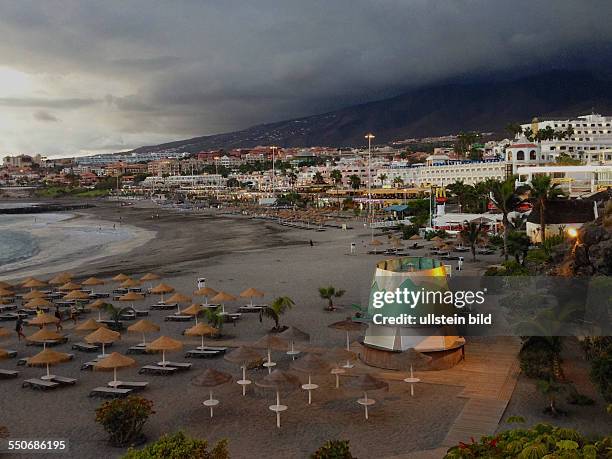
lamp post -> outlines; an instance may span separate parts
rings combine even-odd
[[[376,137],[371,133],[367,133],[364,138],[368,140],[368,166],[367,164],[368,169],[367,173],[368,177],[368,209],[370,225],[371,233],[371,240],[373,240],[373,228],[372,207],[371,184],[371,141]]]
[[[272,197],[276,196],[275,195],[275,152],[279,148],[275,146],[271,146],[272,156]]]

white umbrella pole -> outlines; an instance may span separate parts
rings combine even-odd
[[[271,362],[271,352],[270,348],[268,348],[267,353],[267,359],[269,365]],[[268,372],[270,375],[271,371],[271,366],[268,366]]]
[[[368,403],[367,392],[364,391],[364,399],[365,403],[364,408],[365,406],[365,418],[367,421],[368,417]]]
[[[310,388],[308,391],[308,404],[310,405],[312,401],[312,391]],[[309,373],[308,378],[308,384],[310,387],[311,383],[311,376]]]
[[[201,338],[201,347],[203,350],[204,346],[204,336],[202,333]]]
[[[101,310],[99,307],[98,312],[98,321],[101,321]]]
[[[50,376],[49,363],[47,363],[46,366],[47,374],[47,378],[51,377]]]
[[[177,302],[177,314],[181,315],[179,314],[181,313],[180,306],[180,302]]]
[[[337,373],[335,374],[336,382],[336,386],[335,386],[337,390],[339,387],[339,374]]]
[[[253,304],[253,298],[251,295],[250,300],[250,305],[252,308]]]
[[[295,357],[294,342],[292,339],[291,344],[291,352],[292,360],[295,360],[296,356]]]
[[[222,313],[225,314],[224,304],[220,305],[222,306]]]
[[[246,380],[246,361],[242,368],[242,377],[243,381]],[[247,395],[246,394],[246,385],[244,384],[243,383],[242,388],[243,396]]]
[[[276,411],[277,423],[277,428],[279,428],[281,427],[280,420],[280,411]],[[277,389],[276,394],[277,406],[281,405],[280,404],[280,397],[279,392]]]
[[[350,351],[350,342],[349,333],[347,329],[346,334],[346,347],[347,351]]]
[[[102,355],[106,355],[105,352],[105,344],[106,343],[102,342]]]
[[[211,403],[210,410],[210,416],[212,419],[213,415],[213,406]],[[210,398],[211,402],[213,400],[213,396],[212,389],[210,389]]]
[[[117,377],[117,367],[114,367],[113,370],[113,386],[116,387]]]
[[[165,350],[162,350],[162,366],[166,367],[165,354]]]
[[[207,296],[203,297],[205,298],[205,307],[208,307],[208,300]]]
[[[196,313],[195,316],[195,325],[199,324],[198,323],[198,313]]]

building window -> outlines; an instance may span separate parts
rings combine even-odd
[[[537,159],[536,152],[535,150],[531,150],[529,154],[530,156],[530,160],[535,160]]]
[[[517,160],[519,160],[520,161],[525,159],[525,155],[524,151],[521,150],[517,152]]]

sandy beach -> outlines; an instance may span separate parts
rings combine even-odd
[[[376,261],[385,257],[366,254],[368,235],[359,225],[350,231],[332,230],[321,232],[291,229],[241,216],[224,216],[213,213],[190,214],[142,206],[123,208],[105,203],[84,212],[87,217],[112,224],[133,225],[156,236],[129,250],[97,253],[103,256],[71,269],[80,279],[92,275],[107,278],[120,271],[136,277],[153,270],[180,292],[190,295],[195,290],[196,277],[207,277],[209,286],[237,295],[250,286],[266,292],[265,302],[284,294],[291,297],[297,305],[283,316],[280,323],[295,326],[311,334],[311,345],[322,348],[344,345],[344,334],[326,326],[352,314],[351,303],[363,304],[366,300]],[[362,408],[355,401],[361,394],[349,390],[332,388],[332,377],[318,377],[321,388],[314,393],[314,405],[307,406],[305,393],[299,389],[282,397],[289,410],[283,414],[283,429],[276,430],[274,414],[266,408],[273,402],[274,393],[251,387],[244,399],[235,383],[226,384],[216,391],[221,404],[213,421],[201,403],[208,391],[190,384],[190,379],[204,369],[210,367],[230,372],[236,379],[240,369],[222,359],[193,360],[193,370],[168,377],[137,375],[138,367],[122,371],[119,376],[125,380],[151,382],[143,396],[154,401],[156,414],[147,423],[145,431],[149,439],[180,429],[210,441],[229,438],[232,457],[241,458],[271,457],[305,458],[328,439],[349,439],[355,457],[378,458],[438,447],[467,400],[459,396],[463,388],[453,383],[418,385],[416,397],[412,398],[405,383],[393,382],[389,391],[370,394],[379,402],[371,408],[371,419],[365,423]],[[53,437],[71,439],[71,455],[84,458],[119,457],[124,450],[108,447],[104,432],[94,421],[94,410],[101,401],[86,397],[90,390],[110,380],[109,373],[82,371],[78,368],[93,355],[70,351],[71,344],[82,338],[71,330],[73,324],[65,324],[71,341],[55,349],[76,354],[73,361],[55,367],[54,373],[80,379],[76,387],[43,393],[21,388],[20,380],[42,375],[41,368],[18,367],[20,374],[17,380],[2,382],[2,421],[14,435],[23,438]],[[258,314],[244,314],[239,322],[225,325],[226,340],[207,341],[215,345],[249,343],[261,338],[274,325],[269,319],[259,320]],[[335,312],[324,312],[325,301],[319,298],[318,287],[329,285],[347,290]],[[163,334],[179,338],[188,324],[163,321],[167,311],[150,312],[149,319],[161,325]],[[20,357],[34,354],[38,349],[11,338],[2,342],[3,347],[17,350]],[[124,332],[122,340],[108,350],[123,352],[140,340],[140,336]],[[498,256],[487,256],[476,264],[466,263],[467,272],[474,272],[498,260]],[[292,360],[283,353],[276,351],[273,355],[280,369],[288,369]],[[139,366],[160,360],[152,355],[135,356]],[[199,344],[199,338],[181,337],[187,350]],[[134,305],[143,309],[158,300],[154,295]],[[0,362],[1,368],[16,368],[14,359]],[[358,255],[349,255],[350,242],[357,243]],[[264,376],[264,370],[254,370],[250,376],[255,380]],[[248,301],[238,301],[226,306],[230,311]],[[184,361],[182,353],[169,354],[173,360]],[[65,270],[54,267],[49,273]],[[1,324],[12,328],[14,322]],[[519,399],[515,406],[524,407]]]

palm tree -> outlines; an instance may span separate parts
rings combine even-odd
[[[203,310],[205,318],[209,324],[213,327],[218,329],[219,331],[218,335],[220,336],[221,332],[224,322],[224,316],[221,314],[220,307],[215,308],[206,308]]]
[[[386,181],[388,177],[387,175],[383,173],[378,176],[378,180],[379,179],[381,183],[381,187],[384,186],[384,182]]]
[[[400,177],[395,177],[393,180],[393,184],[398,188],[404,184],[404,180]]]
[[[503,234],[504,257],[507,262],[509,255],[508,250],[508,235],[511,228],[511,224],[508,217],[509,213],[513,211],[515,207],[515,178],[513,175],[502,182],[498,181],[491,182],[489,189],[491,199],[495,205],[503,214],[502,222],[504,227]]]
[[[110,320],[114,322],[111,328],[117,330],[121,330],[123,327],[121,323],[121,319],[125,314],[130,313],[135,313],[135,309],[131,306],[119,308],[107,302],[104,306],[105,311],[108,312]]]
[[[338,208],[340,212],[340,198],[338,192],[338,187],[342,182],[343,177],[341,171],[336,169],[335,169],[330,172],[330,177],[333,181],[337,196],[338,204]]]
[[[325,181],[323,175],[320,173],[322,172],[316,172],[313,177],[313,183],[318,184],[325,184]]]
[[[361,179],[359,176],[355,175],[350,175],[349,178],[351,188],[355,190],[359,189],[361,186]]]
[[[560,413],[556,407],[556,400],[557,394],[562,391],[563,387],[552,378],[548,380],[540,380],[537,382],[537,386],[540,391],[543,395],[547,396],[549,405],[545,411],[554,416],[556,416]]]
[[[471,222],[465,221],[462,229],[461,230],[460,235],[464,243],[470,246],[472,255],[472,261],[476,262],[476,244],[483,239],[484,231],[485,226],[481,223]]]
[[[277,297],[270,305],[265,307],[263,311],[263,315],[274,320],[275,324],[273,331],[278,332],[282,331],[280,325],[280,318],[287,310],[292,308],[295,304],[293,300],[289,297],[286,296],[282,297]]]
[[[340,298],[345,294],[345,290],[337,289],[333,286],[329,286],[327,287],[320,287],[319,290],[320,297],[328,301],[328,305],[326,310],[331,311],[335,310],[334,304],[333,302],[334,298]]]
[[[526,258],[530,245],[530,238],[525,232],[513,231],[508,234],[508,237],[504,231],[504,249],[507,261],[509,254],[515,257],[516,262],[524,266]]]
[[[545,231],[546,223],[545,216],[546,206],[549,201],[564,196],[564,194],[557,183],[553,184],[551,176],[545,175],[537,175],[532,178],[531,183],[528,188],[531,198],[536,200],[539,206],[540,231],[541,243],[545,242]]]

